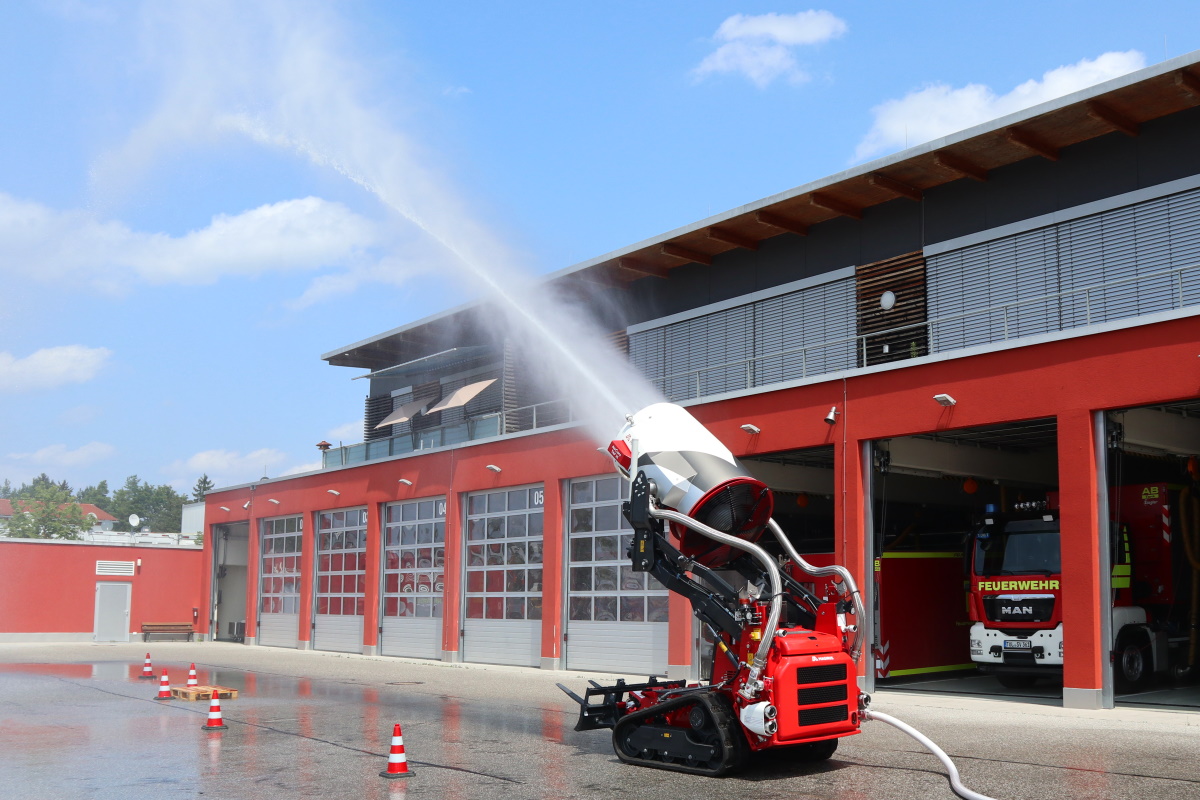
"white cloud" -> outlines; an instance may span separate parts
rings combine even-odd
[[[1007,115],[1129,73],[1145,66],[1145,56],[1138,51],[1106,52],[1095,59],[1086,59],[1048,71],[1039,79],[1030,79],[1004,94],[998,94],[988,86],[977,83],[955,88],[943,83],[936,83],[897,99],[889,100],[873,108],[874,123],[855,151],[854,160],[860,161],[909,146],[915,145]]]
[[[325,438],[335,443],[339,441],[356,442],[362,440],[364,420],[360,419],[336,427],[330,430],[326,433]]]
[[[303,271],[377,261],[370,253],[388,238],[381,226],[348,210],[344,205],[310,197],[268,204],[235,215],[219,214],[205,227],[179,236],[133,231],[121,222],[101,220],[84,211],[58,211],[36,203],[0,194],[0,270],[46,281],[82,281],[102,290],[119,291],[135,279],[148,283],[205,284],[229,275],[252,276],[271,271]]]
[[[60,424],[69,425],[85,425],[96,420],[101,415],[103,410],[100,406],[88,404],[83,404],[65,410],[59,414],[58,420]]]
[[[278,450],[270,448],[262,448],[245,454],[237,451],[217,449],[202,451],[184,460],[177,461],[168,466],[167,473],[176,476],[191,476],[191,481],[206,473],[219,487],[256,481],[264,476],[272,476],[277,467],[288,460],[288,456]],[[186,484],[189,479],[185,477],[175,478],[174,483],[181,480]]]
[[[842,35],[849,29],[845,21],[825,10],[811,10],[792,14],[769,13],[760,15],[734,14],[721,23],[714,36],[715,40],[723,43],[692,71],[698,80],[716,73],[740,73],[761,89],[780,77],[797,84],[808,79],[808,75],[799,67],[794,54],[794,47],[819,44]]]
[[[55,444],[44,447],[32,453],[10,453],[7,458],[30,465],[36,470],[50,470],[83,466],[104,460],[116,452],[116,448],[109,444],[94,441],[73,449],[64,444]]]
[[[58,388],[70,384],[87,382],[94,378],[112,354],[109,349],[85,347],[79,344],[39,349],[25,358],[19,358],[8,352],[0,351],[0,393],[14,393]]]

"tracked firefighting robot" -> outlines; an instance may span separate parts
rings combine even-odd
[[[772,518],[774,497],[767,486],[750,475],[728,449],[681,407],[660,402],[631,415],[608,450],[622,475],[631,480],[629,500],[622,507],[634,533],[628,555],[635,570],[648,572],[670,590],[688,598],[699,620],[710,630],[715,643],[710,683],[690,686],[677,680],[602,686],[593,682],[582,696],[558,684],[581,708],[576,730],[611,729],[614,750],[622,762],[714,777],[733,773],[746,765],[752,752],[784,747],[799,760],[818,761],[832,757],[841,738],[857,734],[863,721],[877,718],[904,730],[934,751],[949,769],[952,788],[963,798],[990,800],[961,786],[954,766],[936,745],[900,721],[870,709],[870,698],[858,689],[856,664],[861,654],[862,601],[852,575],[842,566],[814,567],[802,558]],[[799,572],[837,587],[837,596],[818,596],[757,543],[769,530]],[[737,587],[718,572],[740,576]]]

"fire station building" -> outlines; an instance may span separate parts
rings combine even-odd
[[[1196,461],[1200,440],[1200,54],[1192,54],[778,194],[554,273],[545,280],[595,302],[616,347],[672,402],[685,406],[775,492],[777,520],[801,552],[854,571],[869,606],[863,688],[1012,694],[1093,709],[1124,702],[1196,707],[1200,554]],[[701,677],[706,641],[686,604],[624,558],[631,532],[619,513],[623,488],[610,460],[574,419],[569,401],[538,385],[514,343],[494,333],[485,304],[472,304],[401,325],[321,356],[369,386],[362,443],[326,449],[320,471],[212,491],[205,500],[207,584],[200,630],[260,645],[562,669]],[[979,569],[990,545],[974,536],[986,517],[1056,522],[1059,548],[1023,582]],[[1009,595],[1029,599],[1022,619],[1062,625],[1061,646],[1009,654],[1014,624],[996,621],[984,642],[976,625]],[[990,657],[1001,663],[1045,664],[1039,679],[978,670]]]

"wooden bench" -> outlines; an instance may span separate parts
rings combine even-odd
[[[149,636],[155,634],[172,634],[177,635],[186,634],[188,641],[192,641],[195,631],[192,623],[142,623],[141,628],[141,632],[143,636],[143,642],[147,642]]]

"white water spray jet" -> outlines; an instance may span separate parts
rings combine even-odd
[[[335,5],[294,0],[245,4],[213,0],[202,4],[145,4],[145,31],[153,68],[162,76],[164,92],[157,107],[123,144],[103,159],[97,174],[114,179],[136,172],[159,151],[170,151],[189,141],[204,145],[230,133],[301,157],[350,180],[442,247],[453,267],[481,289],[508,321],[508,333],[553,386],[560,386],[576,414],[601,442],[607,442],[627,413],[661,399],[638,370],[608,343],[608,332],[587,319],[590,311],[557,301],[554,288],[514,267],[518,263],[498,237],[481,225],[445,176],[430,166],[433,160],[366,98],[378,97],[391,106],[397,99],[395,87],[404,78],[389,80],[385,92],[374,91],[369,70],[359,61],[356,39],[344,30]],[[344,283],[352,287],[365,278],[350,271]],[[388,277],[371,274],[365,279],[395,282]]]

